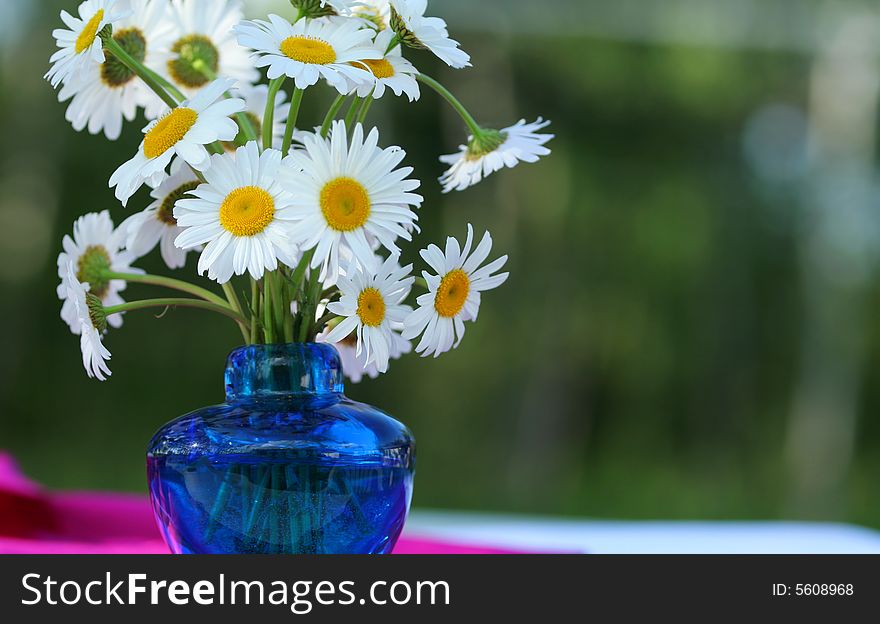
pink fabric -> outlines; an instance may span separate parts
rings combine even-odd
[[[54,493],[45,490],[22,475],[13,457],[0,452],[0,554],[169,554],[168,549],[155,525],[148,498],[144,496],[82,492],[78,493]],[[394,554],[509,554],[513,551],[483,548],[478,545],[450,543],[403,535],[395,548]]]

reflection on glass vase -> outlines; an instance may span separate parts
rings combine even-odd
[[[281,345],[251,345],[230,354],[226,371],[226,403],[201,409],[168,423],[154,436],[147,454],[149,486],[155,515],[166,542],[174,553],[256,554],[390,553],[402,530],[412,496],[415,456],[414,439],[406,427],[377,409],[348,399],[343,395],[342,370],[338,354],[332,346],[321,344],[289,344]]]

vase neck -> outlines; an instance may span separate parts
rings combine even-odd
[[[229,355],[225,377],[227,402],[258,398],[288,398],[338,394],[344,391],[341,362],[337,351],[332,345],[311,343],[292,343],[294,344],[251,345],[237,349]]]

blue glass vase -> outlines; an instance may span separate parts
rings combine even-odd
[[[222,554],[378,554],[391,552],[402,530],[411,500],[414,471],[414,440],[407,428],[381,411],[344,397],[340,357],[332,346],[321,344],[287,344],[283,345],[254,345],[238,349],[229,356],[226,372],[226,403],[188,413],[160,429],[151,441],[147,455],[149,486],[155,517],[173,553]]]

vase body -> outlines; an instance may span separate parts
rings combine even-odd
[[[162,427],[151,441],[147,456],[149,486],[154,513],[167,544],[174,553],[217,554],[377,554],[390,552],[403,528],[412,495],[415,455],[414,440],[405,426],[375,408],[345,398],[339,356],[332,346],[320,344],[290,344],[286,345],[254,345],[238,349],[229,356],[226,372],[226,403],[190,413]]]

